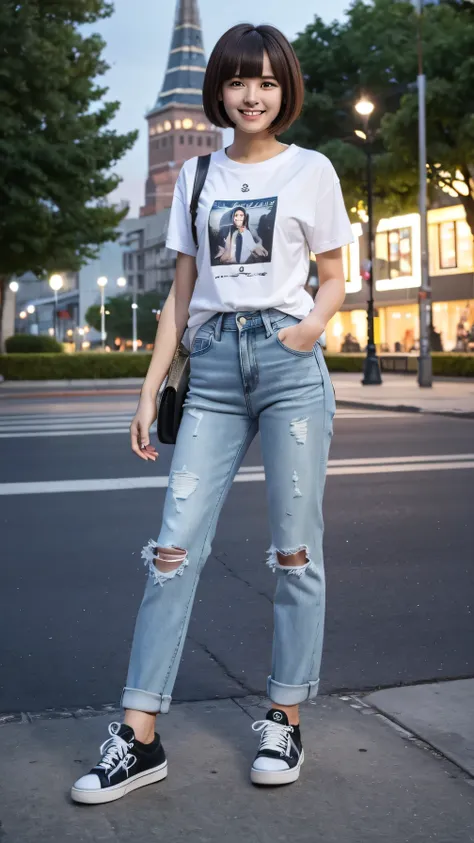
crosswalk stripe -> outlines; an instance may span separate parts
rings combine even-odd
[[[133,412],[127,413],[95,414],[83,414],[39,415],[4,416],[0,421],[0,427],[4,427],[18,425],[29,425],[40,422],[48,424],[74,423],[78,424],[85,420],[94,422],[98,421],[129,420],[133,419]]]
[[[0,433],[0,439],[32,438],[36,438],[74,436],[92,435],[129,434],[129,427],[121,427],[113,428],[107,425],[107,429],[100,429],[94,428],[90,429],[64,430],[53,431],[53,430],[33,432]]]
[[[64,436],[77,436],[81,435],[129,433],[129,428],[134,413],[116,413],[95,415],[89,414],[81,414],[54,416],[47,416],[39,414],[26,415],[4,418],[0,422],[0,439],[31,438],[38,438]],[[338,411],[336,415],[336,421],[344,420],[365,419],[397,418],[407,414],[355,411]]]
[[[169,480],[168,476],[156,476],[154,477],[138,477],[80,480],[47,481],[0,484],[0,495],[16,495],[73,492],[77,493],[82,492],[125,490],[153,488],[167,488]],[[416,458],[396,458],[399,462],[390,462],[389,458],[376,464],[372,463],[358,464],[359,460],[348,460],[343,466],[339,460],[329,461],[328,476],[346,476],[351,475],[405,473],[449,470],[470,469],[474,468],[473,455],[447,455],[443,457],[421,457],[418,462],[408,461]],[[261,466],[242,467],[235,478],[235,482],[262,482],[266,478]]]

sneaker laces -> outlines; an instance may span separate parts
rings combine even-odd
[[[133,741],[129,743],[117,734],[120,728],[120,723],[114,722],[109,725],[108,730],[111,737],[104,742],[100,748],[101,760],[95,767],[102,769],[108,774],[113,768],[115,773],[120,768],[127,770],[136,763],[136,757],[127,751],[133,747]]]
[[[255,732],[262,731],[258,753],[265,751],[277,752],[282,756],[289,755],[290,749],[290,735],[294,730],[292,725],[287,726],[267,720],[253,722],[252,728]]]

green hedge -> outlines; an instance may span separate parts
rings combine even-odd
[[[46,335],[39,335],[17,334],[7,338],[5,344],[7,353],[59,353],[64,351],[62,344],[53,337]]]
[[[50,353],[40,354],[10,354],[0,355],[0,372],[6,380],[69,380],[78,379],[144,377],[146,373],[151,357],[151,353],[122,353],[118,352],[102,353],[80,353],[54,354]]]
[[[32,354],[28,353],[0,355],[0,374],[7,380],[65,380],[102,378],[107,379],[145,376],[151,357],[151,353],[121,353],[117,352],[105,353],[94,352],[90,353],[81,352],[76,354],[52,353]],[[454,354],[434,353],[433,358],[433,373],[439,376],[474,377],[474,354]],[[327,354],[326,360],[330,372],[362,372],[365,354]]]
[[[328,369],[331,372],[362,372],[365,358],[365,354],[325,354],[325,358]]]

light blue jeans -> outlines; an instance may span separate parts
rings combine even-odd
[[[122,707],[153,713],[168,712],[200,573],[209,555],[221,507],[255,434],[260,431],[272,540],[267,563],[276,575],[272,669],[267,684],[267,694],[274,704],[293,705],[317,696],[323,637],[325,601],[322,500],[335,405],[334,393],[320,345],[316,343],[312,351],[297,352],[282,344],[276,335],[282,328],[299,323],[299,319],[272,308],[265,311],[216,314],[199,329],[192,345],[190,384],[171,466],[160,532],[157,541],[151,540],[141,553],[150,574],[137,618],[127,679],[121,701]],[[183,562],[171,573],[161,573],[155,564],[161,548],[182,548]],[[306,565],[298,566],[280,565],[277,554],[290,555],[305,549]]]

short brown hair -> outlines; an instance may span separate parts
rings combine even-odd
[[[269,128],[272,134],[283,134],[300,115],[304,99],[304,83],[299,61],[289,41],[278,29],[269,25],[254,26],[250,24],[238,24],[224,33],[214,47],[207,66],[203,88],[203,109],[210,122],[219,127],[235,127],[226,112],[222,101],[218,99],[223,83],[236,75],[249,78],[261,77],[265,50],[268,54],[273,72],[282,89],[282,106],[278,115]]]

